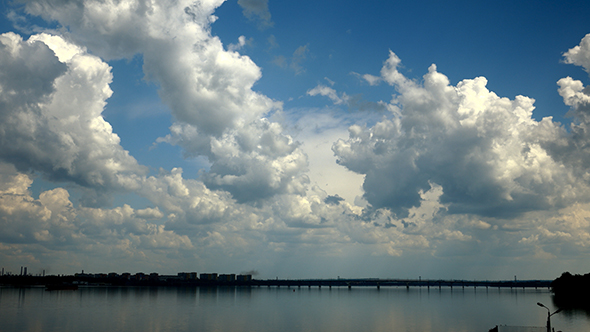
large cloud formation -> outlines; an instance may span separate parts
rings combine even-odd
[[[581,137],[586,121],[579,115],[574,116],[581,122],[572,126],[573,134],[567,133],[562,126],[548,117],[538,121],[532,117],[534,99],[518,95],[514,100],[500,97],[486,88],[487,80],[482,77],[460,81],[456,86],[451,86],[447,77],[437,71],[435,65],[431,66],[420,84],[403,76],[397,69],[401,61],[392,51],[381,72],[381,79],[395,87],[399,94],[393,96],[392,106],[396,106],[393,116],[378,123],[371,128],[354,126],[349,129],[350,139],[338,141],[333,148],[341,164],[353,171],[367,175],[363,186],[366,200],[375,208],[388,208],[403,217],[407,215],[408,209],[419,205],[421,191],[427,191],[433,183],[442,186],[441,203],[446,204],[450,213],[464,213],[493,217],[513,217],[528,211],[563,208],[575,202],[588,199],[588,183],[577,178],[579,171],[573,160],[563,160],[569,157],[578,160],[585,154],[577,147],[570,147],[568,152],[563,150],[575,139],[588,140]],[[562,94],[566,83],[560,81]],[[565,96],[568,106],[577,102],[568,100]]]
[[[163,266],[166,261],[164,252],[177,255],[194,248],[189,238],[164,229],[164,225],[150,224],[149,219],[159,219],[162,215],[159,209],[134,209],[127,205],[111,209],[75,207],[67,190],[62,187],[42,192],[36,200],[28,190],[33,180],[28,176],[19,172],[11,165],[3,163],[0,166],[0,178],[2,182],[0,190],[0,257],[7,267],[25,263],[35,265],[38,270],[53,267],[77,270],[89,261],[98,268],[113,269],[109,264],[104,262],[104,257],[110,257],[111,262],[123,263],[126,268],[141,268],[147,264]]]
[[[24,262],[41,266],[53,264],[72,273],[91,263],[96,270],[149,269],[172,272],[191,268],[229,271],[259,269],[268,277],[279,272],[296,276],[330,276],[333,271],[390,275],[397,271],[461,271],[449,262],[455,262],[465,272],[475,265],[492,273],[497,266],[528,267],[522,262],[545,262],[556,257],[574,261],[588,253],[589,226],[588,159],[588,90],[581,82],[568,77],[559,81],[559,92],[571,109],[573,121],[569,129],[549,118],[533,119],[534,99],[522,96],[509,100],[486,89],[486,78],[465,79],[454,86],[432,65],[421,82],[406,77],[398,70],[401,60],[391,51],[379,76],[361,75],[371,87],[385,81],[396,90],[391,101],[378,103],[380,110],[390,110],[375,125],[350,125],[348,139],[337,140],[332,148],[341,166],[364,176],[364,197],[368,206],[356,206],[313,185],[304,143],[294,139],[280,121],[283,105],[252,89],[262,72],[254,62],[210,33],[214,10],[224,1],[76,1],[42,0],[25,2],[26,13],[61,23],[59,29],[31,36],[27,41],[13,32],[0,35],[0,259],[15,266]],[[187,179],[179,167],[150,175],[120,144],[120,140],[101,115],[111,92],[112,75],[107,60],[132,57],[140,53],[146,78],[158,82],[160,98],[168,105],[174,119],[170,133],[157,142],[179,145],[187,157],[205,156],[211,165],[195,179]],[[566,62],[590,68],[589,36],[565,54]],[[321,85],[307,91],[309,96],[326,96],[339,105],[354,105],[351,95]],[[151,207],[110,206],[109,199],[116,194],[138,195],[149,202]],[[267,1],[241,1],[242,6],[263,19],[268,11]],[[30,189],[38,175],[57,185],[34,196]],[[82,205],[72,201],[70,193],[82,190]]]
[[[0,155],[2,160],[11,162],[24,172],[32,171],[41,173],[52,181],[69,181],[93,190],[85,203],[90,205],[101,204],[101,195],[114,190],[133,190],[137,188],[137,180],[146,170],[119,145],[119,138],[101,115],[107,99],[113,94],[109,86],[112,79],[109,66],[97,57],[86,54],[85,50],[67,42],[60,37],[44,34],[33,36],[27,42],[13,32],[0,36],[0,91],[2,91],[0,105]]]
[[[216,20],[212,13],[224,1],[136,2],[132,1],[108,2],[90,0],[77,3],[46,1],[27,2],[26,12],[41,16],[48,20],[56,20],[71,30],[71,38],[107,59],[129,57],[141,53],[144,61],[143,68],[147,78],[159,82],[161,99],[170,107],[177,122],[171,129],[171,134],[160,141],[181,145],[189,156],[200,155],[206,156],[212,165],[210,174],[203,175],[210,188],[222,188],[229,191],[241,202],[266,197],[272,193],[299,192],[308,180],[303,174],[307,166],[307,161],[291,138],[283,134],[277,124],[259,120],[273,110],[281,110],[282,104],[252,90],[252,86],[261,76],[260,69],[247,56],[225,50],[219,38],[211,35],[210,24]]]

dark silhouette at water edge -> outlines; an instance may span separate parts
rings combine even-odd
[[[590,273],[583,275],[573,275],[568,272],[564,272],[563,274],[552,282],[550,287],[553,294],[553,303],[559,308],[566,309],[581,309],[590,314]]]
[[[122,287],[133,286],[156,287],[207,287],[230,286],[265,287],[309,287],[325,288],[340,287],[345,287],[349,289],[359,287],[374,287],[378,289],[382,287],[394,287],[438,289],[446,288],[453,289],[463,289],[467,288],[476,289],[502,288],[519,289],[549,289],[550,280],[457,280],[427,279],[392,279],[364,278],[346,279],[342,278],[328,279],[255,279],[250,275],[218,274],[212,273],[201,274],[180,272],[176,275],[160,275],[156,273],[147,274],[139,273],[132,275],[128,273],[91,274],[79,273],[73,275],[43,276],[21,275],[8,275],[0,276],[0,285],[11,287],[45,286],[53,289],[61,287],[67,289],[69,285],[90,286],[111,286]]]

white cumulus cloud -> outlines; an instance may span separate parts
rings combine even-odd
[[[349,139],[336,142],[333,148],[341,164],[354,171],[365,175],[364,190],[367,201],[375,208],[390,208],[400,216],[406,216],[409,209],[420,204],[420,192],[428,189],[432,182],[442,187],[441,202],[448,205],[449,212],[501,217],[513,217],[527,211],[562,208],[580,199],[588,200],[587,182],[576,179],[572,165],[553,158],[545,147],[547,143],[567,139],[565,130],[549,118],[538,121],[532,118],[534,100],[520,95],[513,100],[497,96],[486,88],[487,80],[483,77],[463,80],[455,86],[450,85],[448,79],[432,65],[421,84],[410,80],[396,70],[401,60],[392,52],[381,70],[382,78],[398,91],[391,102],[401,111],[371,127],[352,126],[349,130]]]
[[[146,170],[120,146],[120,138],[113,133],[110,124],[104,120],[101,114],[112,92],[109,86],[112,79],[110,68],[105,62],[60,37],[44,34],[32,36],[27,42],[13,32],[0,36],[2,54],[0,64],[0,89],[3,93],[0,102],[1,129],[0,134],[0,158],[15,165],[22,171],[35,171],[54,181],[70,181],[93,190],[85,201],[89,205],[101,204],[99,197],[113,190],[132,190],[137,188],[137,180]]]

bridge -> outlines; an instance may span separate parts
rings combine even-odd
[[[247,283],[252,286],[283,287],[295,287],[299,288],[304,287],[320,287],[347,287],[350,289],[353,287],[375,287],[379,289],[382,287],[404,287],[408,288],[423,287],[428,289],[433,288],[460,288],[464,289],[470,287],[475,288],[515,288],[530,289],[549,288],[552,280],[515,280],[511,281],[465,280],[438,280],[416,279],[376,279],[372,278],[362,279],[281,279],[253,280]]]

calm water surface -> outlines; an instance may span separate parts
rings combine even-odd
[[[419,332],[437,331],[486,332],[496,325],[545,326],[547,311],[535,304],[540,301],[552,309],[551,295],[547,290],[467,289],[385,288],[379,290],[372,288],[284,288],[132,288],[88,287],[73,291],[46,291],[42,288],[0,288],[0,331],[8,332],[19,331],[86,331],[143,331],[147,332],[176,331],[254,331],[258,332],[333,331],[396,331]],[[561,312],[552,317],[553,328],[565,332],[590,332],[590,316],[583,312]]]

